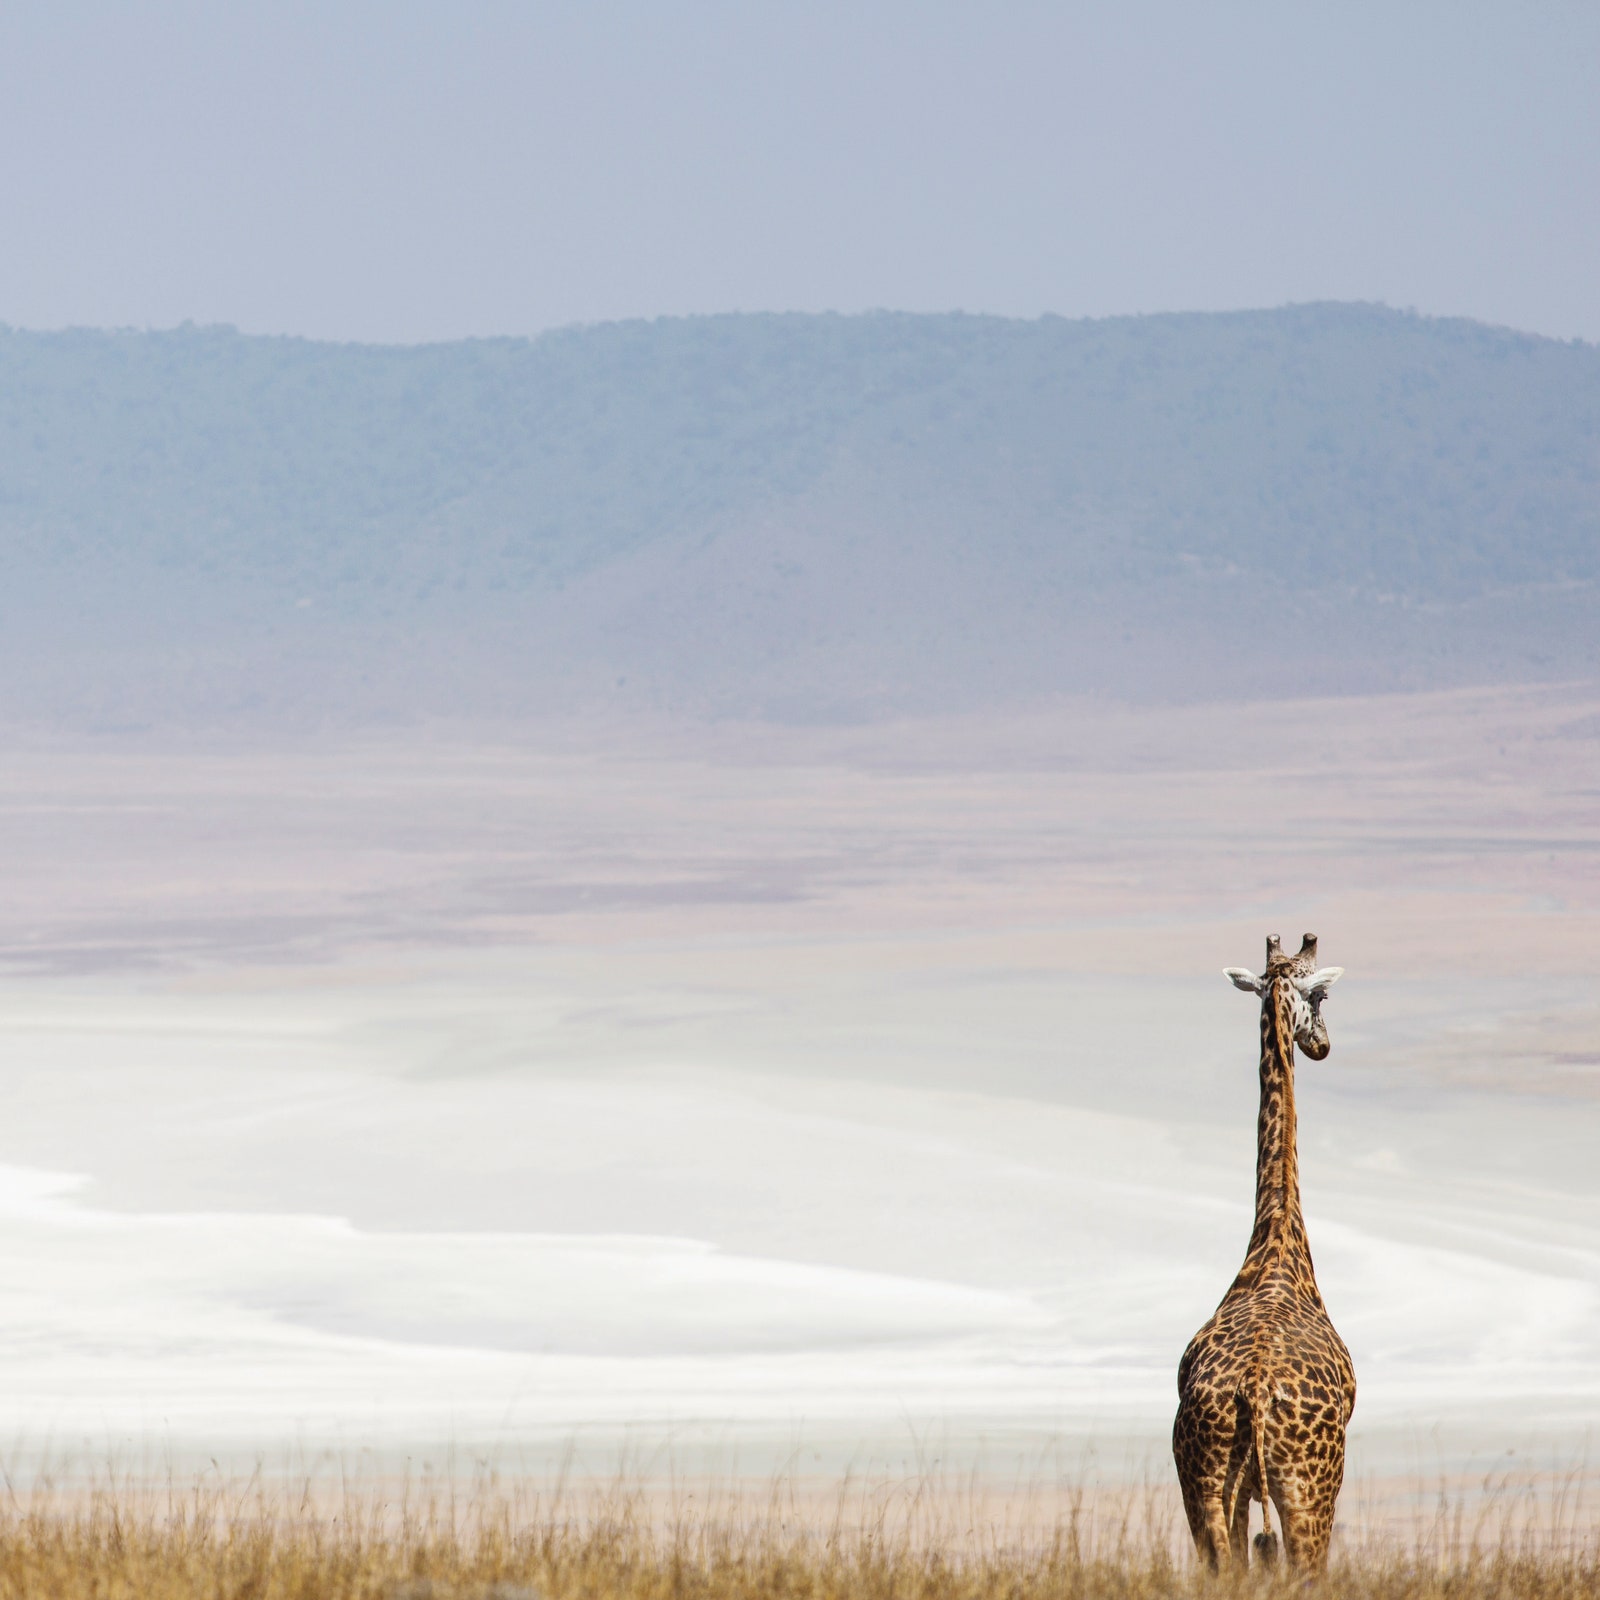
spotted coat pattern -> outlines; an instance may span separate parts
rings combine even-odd
[[[1199,1554],[1215,1569],[1247,1565],[1250,1501],[1262,1501],[1264,1530],[1255,1542],[1258,1555],[1269,1562],[1277,1554],[1265,1503],[1268,1494],[1278,1513],[1289,1562],[1296,1571],[1314,1575],[1324,1570],[1344,1468],[1345,1431],[1355,1404],[1356,1385],[1349,1353],[1330,1321],[1317,1286],[1300,1203],[1292,1059],[1297,1038],[1306,1054],[1320,1061],[1329,1051],[1318,997],[1308,1001],[1292,981],[1315,969],[1315,938],[1308,934],[1297,957],[1286,957],[1271,939],[1263,982],[1255,1221],[1245,1261],[1217,1310],[1191,1341],[1180,1363],[1173,1447],[1186,1513]]]

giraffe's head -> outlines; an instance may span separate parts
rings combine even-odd
[[[1260,977],[1243,968],[1228,968],[1223,971],[1236,987],[1261,997],[1264,1005],[1285,1004],[1288,1008],[1297,1047],[1309,1058],[1320,1061],[1328,1055],[1331,1045],[1321,1008],[1328,991],[1343,973],[1343,967],[1316,967],[1317,938],[1310,933],[1304,935],[1299,953],[1285,956],[1278,935],[1267,938],[1266,969]]]

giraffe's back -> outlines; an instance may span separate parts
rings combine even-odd
[[[1303,1540],[1307,1531],[1324,1553],[1344,1469],[1345,1431],[1356,1400],[1352,1360],[1317,1296],[1232,1291],[1188,1346],[1179,1368],[1179,1403],[1172,1443],[1191,1525],[1196,1531],[1220,1518],[1228,1526],[1250,1499],[1264,1499],[1256,1457],[1257,1415],[1268,1485],[1286,1527]],[[1290,1550],[1297,1564],[1319,1552]]]

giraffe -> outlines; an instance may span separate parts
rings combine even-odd
[[[1276,1506],[1291,1567],[1311,1576],[1325,1571],[1335,1504],[1343,1479],[1346,1430],[1357,1392],[1349,1352],[1330,1322],[1315,1280],[1299,1195],[1293,1072],[1294,1047],[1320,1062],[1331,1049],[1321,1005],[1343,968],[1316,968],[1316,936],[1307,933],[1296,956],[1285,956],[1278,936],[1267,939],[1266,971],[1259,977],[1239,967],[1224,970],[1236,987],[1261,996],[1261,1043],[1255,1219],[1244,1263],[1216,1311],[1189,1344],[1178,1369],[1179,1406],[1173,1431],[1173,1451],[1189,1524],[1200,1556],[1215,1570],[1246,1565],[1250,1502],[1262,1501],[1264,1527],[1254,1546],[1264,1565],[1277,1559],[1267,1500]]]

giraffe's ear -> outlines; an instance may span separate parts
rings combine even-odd
[[[1343,967],[1326,967],[1315,970],[1309,977],[1296,980],[1296,986],[1308,998],[1325,996],[1327,992],[1344,973]]]
[[[1234,967],[1223,969],[1224,973],[1238,989],[1260,996],[1264,991],[1263,980],[1246,969]]]

